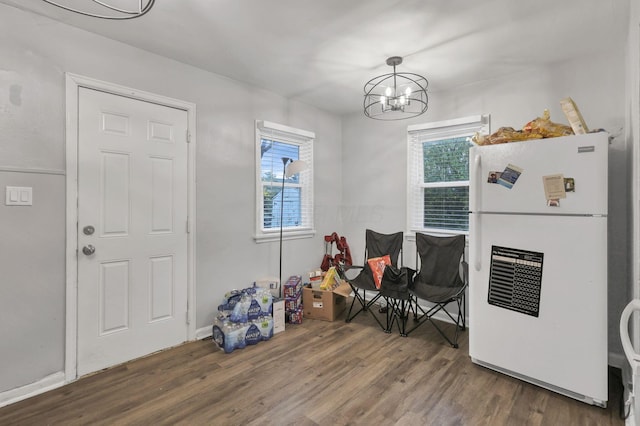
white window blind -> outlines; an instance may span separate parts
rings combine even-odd
[[[258,121],[256,125],[256,219],[256,241],[269,241],[279,238],[281,224],[283,235],[288,238],[310,236],[314,233],[313,214],[313,141],[315,136],[312,132],[296,129],[270,122]],[[285,158],[305,161],[306,169],[290,177],[284,177],[285,165],[283,161]]]
[[[422,232],[455,234],[468,232],[468,200],[469,196],[468,149],[471,145],[470,139],[475,132],[489,133],[489,116],[475,116],[455,120],[412,126],[408,128],[408,182],[407,213],[408,233]]]

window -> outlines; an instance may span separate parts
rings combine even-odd
[[[408,225],[408,233],[422,232],[435,233],[458,234],[468,232],[469,180],[468,162],[468,149],[472,144],[469,139],[477,132],[485,134],[489,132],[489,115],[485,116],[476,116],[440,122],[409,126],[408,131],[408,195],[407,199]]]
[[[256,234],[255,238],[258,242],[279,240],[281,223],[284,238],[297,238],[308,237],[314,235],[313,212],[313,149],[314,133],[266,121],[256,121],[256,203],[257,209]],[[304,170],[290,177],[284,177],[285,166],[283,158],[284,159],[301,160],[306,164]]]

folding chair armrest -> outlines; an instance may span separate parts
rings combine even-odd
[[[364,267],[365,266],[355,265],[344,266],[343,271],[344,279],[349,280],[355,278],[355,277],[350,278],[347,276],[347,272],[353,270],[362,270]]]
[[[358,265],[348,265],[344,267],[344,270],[345,272],[351,269],[360,269],[364,268],[364,266]]]

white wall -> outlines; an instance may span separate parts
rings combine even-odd
[[[197,107],[197,255],[196,262],[197,286],[196,327],[204,327],[210,324],[225,291],[250,285],[257,278],[278,275],[278,242],[257,244],[252,239],[255,223],[254,120],[267,120],[315,132],[317,139],[314,154],[316,172],[316,237],[289,241],[284,244],[283,276],[302,273],[319,266],[324,250],[322,236],[339,228],[341,168],[341,123],[339,118],[315,108],[164,58],[4,5],[0,5],[0,169],[0,189],[7,185],[33,186],[34,206],[18,208],[0,205],[1,250],[0,261],[0,342],[0,392],[32,383],[64,369],[65,212],[64,73],[69,72],[195,103]],[[15,168],[49,170],[48,174],[14,172]]]
[[[628,225],[629,195],[627,153],[627,141],[623,129],[625,122],[625,50],[622,44],[619,49],[537,68],[519,74],[498,76],[494,79],[442,92],[431,93],[428,112],[424,115],[407,121],[381,122],[364,118],[361,114],[355,114],[343,120],[343,177],[345,214],[344,224],[354,254],[361,263],[364,250],[364,231],[367,227],[384,232],[405,231],[407,125],[462,117],[479,114],[491,114],[492,131],[504,126],[520,128],[549,108],[552,121],[567,123],[558,103],[561,98],[571,96],[577,104],[590,128],[604,128],[616,136],[610,148],[609,205],[609,351],[615,354],[622,354],[617,328],[621,311],[626,303],[629,284],[628,259],[629,230]],[[415,266],[415,246],[408,241],[405,245],[405,265]]]

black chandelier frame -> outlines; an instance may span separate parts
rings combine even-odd
[[[402,63],[402,57],[395,56],[387,59],[387,65],[393,66],[393,72],[375,77],[364,84],[364,113],[367,117],[378,120],[401,120],[418,116],[426,112],[428,108],[428,80],[424,77],[414,73],[396,72],[396,66]],[[402,88],[410,88],[410,93],[403,92]]]
[[[113,6],[104,1],[98,0],[89,0],[90,2],[99,6],[108,14],[101,14],[89,12],[90,11],[76,9],[72,7],[61,4],[52,0],[42,0],[46,3],[71,12],[86,16],[103,19],[112,20],[127,20],[141,17],[150,11],[153,6],[154,6],[155,0],[139,0],[139,10],[129,10]]]

